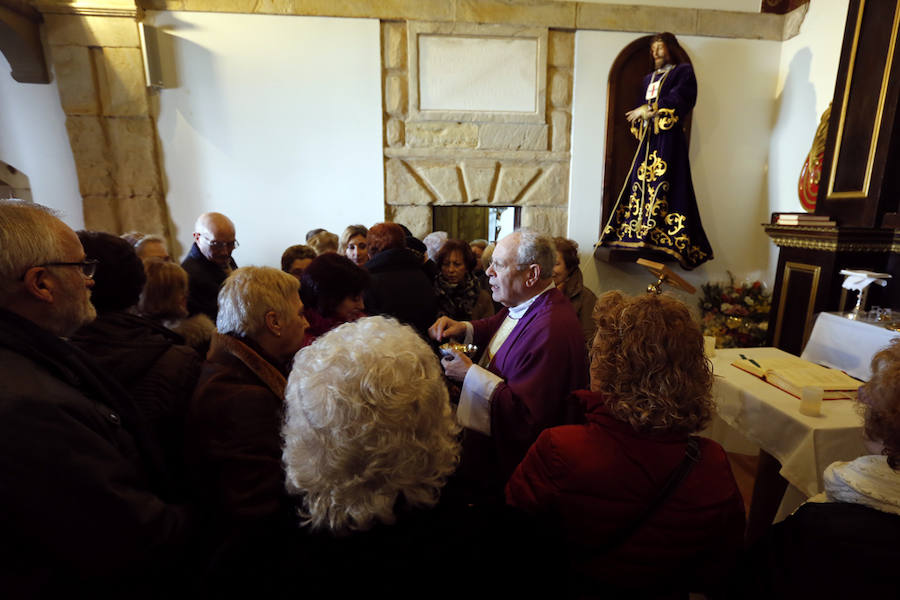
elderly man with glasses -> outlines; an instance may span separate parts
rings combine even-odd
[[[96,262],[88,260],[76,234],[43,206],[15,201],[0,201],[0,450],[0,589],[5,597],[111,597],[125,595],[165,596],[171,575],[184,556],[177,550],[185,540],[187,518],[184,509],[167,502],[168,480],[146,422],[125,391],[106,371],[64,339],[97,316],[90,300]]]
[[[465,355],[454,351],[442,361],[446,376],[462,384],[457,418],[466,428],[460,472],[463,484],[491,497],[500,494],[508,478],[543,429],[566,423],[566,401],[569,393],[588,385],[586,351],[575,311],[569,301],[552,283],[552,270],[557,254],[551,237],[522,229],[500,240],[487,270],[493,299],[506,307],[494,316],[469,323],[441,317],[428,330],[434,340],[454,337],[466,344],[473,343],[481,349],[481,357],[475,364]]]
[[[214,322],[218,313],[217,299],[220,288],[226,277],[238,267],[231,256],[234,249],[238,247],[233,221],[221,213],[212,212],[202,214],[196,221],[193,235],[194,243],[181,265],[189,275],[188,308],[190,314],[204,313]]]

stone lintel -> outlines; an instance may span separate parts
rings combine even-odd
[[[64,45],[101,47],[126,47],[139,48],[140,45],[136,20],[132,17],[110,17],[84,16],[69,14],[44,14],[47,43],[51,46]]]
[[[544,0],[137,0],[140,7],[147,10],[197,11],[280,14],[422,21],[539,26],[566,30],[585,29],[644,32],[656,32],[662,28],[675,34],[780,41],[796,36],[808,8],[806,4],[785,15],[720,10],[610,4],[587,2]]]

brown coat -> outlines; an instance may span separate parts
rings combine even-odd
[[[281,439],[280,435],[286,379],[283,373],[261,354],[250,341],[227,335],[215,334],[209,355],[203,366],[199,382],[188,411],[186,449],[189,477],[193,482],[197,499],[212,510],[214,515],[227,521],[253,519],[270,516],[283,507],[286,497],[281,459]]]
[[[561,290],[571,303],[578,317],[587,348],[589,353],[597,327],[592,317],[593,309],[597,300],[597,296],[583,284],[583,277],[581,272],[577,267],[571,275],[567,278]]]

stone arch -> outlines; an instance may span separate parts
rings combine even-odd
[[[33,201],[28,177],[23,173],[14,167],[0,160],[0,198],[4,199],[13,198],[30,201]]]
[[[632,41],[618,54],[611,67],[608,79],[608,98],[606,128],[604,178],[602,193],[602,211],[601,228],[608,221],[610,212],[629,173],[631,162],[637,147],[637,141],[631,133],[630,128],[625,118],[625,113],[642,103],[643,92],[640,88],[643,77],[654,67],[649,57],[650,44],[654,35],[647,35]],[[683,48],[679,47],[672,51],[673,58],[678,62],[693,64]],[[692,113],[684,121],[685,136],[689,145]]]

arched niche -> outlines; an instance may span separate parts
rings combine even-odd
[[[654,68],[650,53],[650,46],[654,35],[647,35],[632,41],[619,53],[611,66],[608,81],[608,94],[604,178],[602,194],[602,218],[600,226],[600,235],[608,220],[613,207],[629,173],[632,160],[637,149],[637,141],[630,131],[630,127],[625,117],[626,112],[644,103],[643,77]],[[669,50],[674,62],[693,64],[681,46]],[[692,116],[691,112],[683,122],[686,139],[689,145]],[[610,255],[610,261],[615,259]]]

